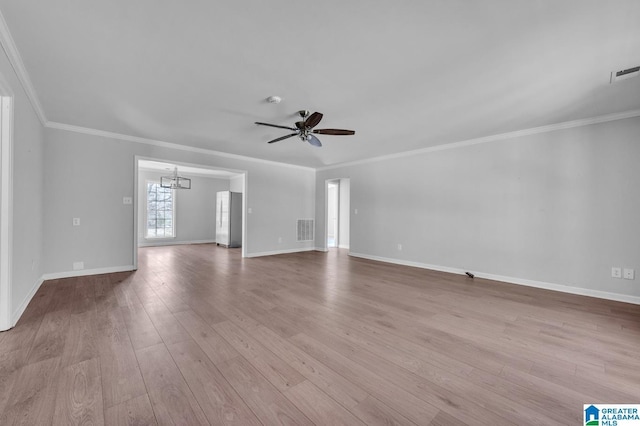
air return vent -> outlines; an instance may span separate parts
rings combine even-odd
[[[310,241],[314,241],[314,219],[297,219],[297,242]]]
[[[622,80],[634,77],[640,75],[640,65],[635,67],[629,68],[624,70],[616,71],[611,72],[611,78],[610,83],[613,83]]]

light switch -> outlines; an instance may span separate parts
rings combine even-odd
[[[247,211],[248,211],[248,214],[252,214],[252,209],[250,206]]]
[[[73,222],[72,220],[73,226],[80,226],[80,218],[73,218]]]

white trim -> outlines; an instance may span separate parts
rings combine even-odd
[[[248,216],[246,213],[247,209],[248,189],[248,171],[244,170],[192,163],[184,162],[177,162],[172,160],[138,155],[134,155],[134,195],[133,199],[134,211],[134,215],[133,219],[134,223],[132,262],[136,270],[138,263],[138,255],[137,251],[138,247],[142,247],[139,242],[138,231],[139,214],[138,207],[138,199],[139,195],[138,190],[139,162],[141,160],[154,161],[174,164],[178,166],[184,166],[215,170],[221,170],[229,172],[237,173],[237,177],[242,176],[243,180],[242,205],[243,203],[242,216],[242,257],[246,257],[247,238],[247,226]]]
[[[339,243],[338,248],[343,249],[348,249],[350,248],[349,245],[344,245],[340,244]]]
[[[270,165],[300,169],[311,170],[315,168],[262,159],[235,154],[184,145],[168,142],[133,136],[72,125],[48,121],[45,126],[49,128],[91,135],[95,136],[150,145],[158,147],[210,155],[238,160],[255,162]]]
[[[329,249],[324,247],[316,247],[312,250],[325,253],[329,252]]]
[[[134,177],[133,200],[133,230],[132,259],[132,263],[134,270],[138,270],[138,246],[139,242],[138,235],[138,224],[139,220],[138,216],[139,212],[138,205],[139,204],[138,197],[139,165],[139,156],[135,155],[134,158]]]
[[[329,252],[328,239],[328,190],[329,182],[336,180],[335,177],[331,179],[325,179],[324,186],[323,185],[324,193],[324,203],[323,205],[324,209],[323,213],[324,219],[322,241],[322,247],[321,251],[325,252]],[[315,240],[318,241],[318,236],[314,235]],[[317,181],[317,174],[316,179]]]
[[[32,106],[42,125],[46,125],[48,122],[45,114],[33,85],[24,65],[24,63],[12,37],[6,22],[0,11],[0,44],[5,52],[11,65],[27,96]]]
[[[272,251],[253,253],[248,253],[244,256],[248,258],[259,257],[277,255],[311,251],[317,251],[316,247],[307,247],[309,248],[295,249],[288,249]]]
[[[497,281],[503,281],[508,283],[544,289],[567,293],[623,302],[640,305],[640,296],[635,296],[577,287],[573,286],[523,279],[483,273],[479,274],[474,273],[477,277]]]
[[[124,266],[108,267],[103,268],[89,269],[73,271],[69,271],[52,273],[44,274],[42,278],[45,280],[49,280],[66,278],[83,276],[96,275],[107,274],[111,273],[124,272],[134,271],[135,269],[133,265],[128,265]]]
[[[350,252],[349,256],[367,259],[381,262],[390,263],[406,266],[414,267],[450,273],[459,274],[464,274],[465,271],[455,268],[447,267],[416,262],[399,259],[390,258],[371,255],[359,253]]]
[[[608,292],[565,285],[498,275],[472,271],[476,278],[480,278],[508,283],[549,290],[616,301],[640,305],[640,296],[635,296]],[[371,260],[438,271],[461,275],[464,275],[466,271],[462,269],[403,260],[350,252],[350,256]]]
[[[193,172],[188,172],[188,177],[196,176],[197,177],[211,179],[230,180],[239,176],[220,176],[203,173]],[[152,168],[144,167],[139,167],[139,171],[149,172],[159,174],[167,174],[167,170],[161,170]]]
[[[11,326],[13,327],[18,321],[26,309],[28,305],[37,292],[44,281],[44,277],[40,277],[35,283],[33,287],[25,297],[22,302],[17,309],[13,312],[12,317],[12,322]]]
[[[0,178],[1,182],[0,195],[0,240],[0,331],[10,329],[15,323],[12,319],[13,248],[13,126],[13,97],[9,88],[4,82],[4,78],[0,77],[0,122],[6,125],[0,125]],[[4,108],[8,109],[5,116]]]
[[[248,171],[244,171],[242,175],[243,190],[242,195],[242,236],[241,257],[243,258],[247,257],[247,226],[248,216],[247,212],[248,182]],[[231,185],[231,179],[230,182]]]
[[[585,126],[636,117],[640,117],[640,109],[636,109],[617,113],[609,114],[553,124],[466,140],[407,151],[319,167],[304,166],[286,163],[195,147],[168,142],[110,132],[62,123],[47,121],[45,126],[50,128],[138,143],[179,150],[259,163],[307,170],[324,171],[343,167],[359,165],[440,151],[465,147],[480,144],[566,129]]]
[[[324,171],[348,166],[352,166],[418,155],[428,153],[465,147],[475,145],[520,137],[566,129],[591,125],[635,117],[640,117],[640,109],[604,115],[564,122],[499,134],[492,135],[419,149],[364,159],[347,162],[316,168],[316,171]]]
[[[324,217],[325,221],[324,225],[324,230],[323,243],[327,250],[330,248],[328,244],[329,213],[329,185],[333,183],[336,184],[337,182],[337,191],[336,195],[337,199],[337,207],[338,213],[337,224],[335,232],[334,239],[338,244],[337,246],[333,246],[332,248],[335,248],[339,246],[339,233],[340,201],[340,178],[325,179],[325,208]]]
[[[164,246],[179,245],[202,244],[207,244],[216,243],[215,239],[211,240],[201,240],[181,241],[175,242],[177,241],[166,241],[148,242],[144,242],[138,243],[138,247],[147,247]]]

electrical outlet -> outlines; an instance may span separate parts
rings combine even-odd
[[[354,209],[354,214],[357,215],[358,215],[358,209],[356,209],[358,208]]]
[[[132,203],[132,197],[123,197],[123,204],[126,205],[131,205]]]
[[[397,244],[397,247],[398,251],[402,251],[402,244]]]
[[[73,218],[72,222],[73,226],[80,226],[80,218]]]
[[[252,214],[252,209],[250,206],[247,210],[248,214]]]
[[[634,269],[626,268],[624,268],[623,273],[623,278],[629,280],[633,280],[634,278]]]
[[[74,262],[73,265],[73,270],[83,270],[84,268],[84,264],[81,260],[80,262]]]
[[[611,272],[611,277],[616,278],[622,278],[622,271],[620,267],[612,267]]]
[[[278,238],[278,243],[282,243],[283,242],[283,238],[281,237]]]

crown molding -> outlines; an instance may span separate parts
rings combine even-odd
[[[247,161],[275,166],[315,171],[315,168],[262,159],[201,148],[145,138],[89,128],[61,123],[48,121],[44,127],[60,130],[119,140],[155,146],[165,148],[190,152],[232,159],[236,160]]]
[[[132,142],[152,145],[160,147],[234,159],[284,167],[316,171],[316,172],[401,158],[434,152],[459,148],[538,134],[620,120],[629,118],[640,117],[640,109],[575,120],[499,134],[450,143],[392,154],[330,165],[316,168],[291,164],[228,153],[139,137],[50,121],[46,122],[45,127]]]
[[[32,106],[42,125],[46,125],[48,121],[33,85],[24,65],[24,63],[12,37],[3,15],[0,11],[0,44],[5,52],[11,65],[27,96]]]
[[[640,109],[636,109],[619,113],[610,114],[564,122],[543,126],[488,136],[450,143],[414,150],[374,157],[331,165],[316,168],[316,171],[324,171],[348,166],[352,166],[412,156],[434,152],[465,147],[480,144],[549,132],[585,126],[619,120],[636,117],[640,117]]]

